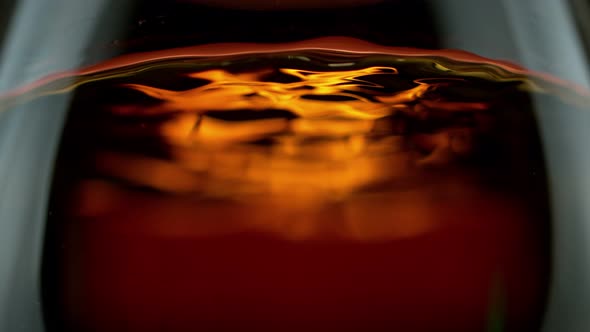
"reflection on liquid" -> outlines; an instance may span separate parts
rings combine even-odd
[[[164,121],[157,122],[154,132],[170,143],[171,160],[161,160],[144,156],[100,150],[95,157],[94,165],[99,171],[134,184],[174,193],[198,193],[203,197],[237,200],[242,205],[231,210],[248,214],[247,219],[230,218],[223,209],[214,219],[232,219],[219,227],[219,231],[236,232],[251,228],[280,233],[290,238],[305,237],[328,231],[357,239],[387,238],[415,234],[434,226],[428,202],[421,191],[396,194],[394,199],[386,188],[391,182],[417,180],[415,164],[445,163],[470,153],[473,137],[479,126],[445,128],[435,133],[418,135],[407,141],[400,135],[392,135],[387,126],[403,125],[402,120],[386,119],[398,113],[413,117],[428,117],[433,111],[438,113],[479,112],[488,109],[488,102],[464,102],[425,98],[425,94],[449,82],[417,83],[415,87],[393,93],[373,80],[397,80],[397,70],[392,67],[370,67],[353,70],[320,72],[285,68],[238,73],[215,69],[188,75],[208,83],[190,90],[175,91],[134,84],[124,85],[162,101],[154,105],[118,105],[109,110],[119,116],[149,116],[173,114]],[[340,204],[345,206],[339,225],[326,225],[322,210],[326,204]],[[214,116],[233,110],[243,110],[242,117],[248,114],[254,119],[219,119]],[[373,193],[368,197],[355,192],[371,186],[380,186],[385,193]],[[409,145],[420,145],[431,152],[421,156],[408,149]],[[380,205],[386,210],[369,220],[365,216]],[[277,80],[278,76],[291,83],[264,81],[269,78]],[[386,222],[394,212],[399,220],[394,223]],[[265,146],[249,143],[267,139]],[[124,135],[129,126],[117,128]],[[211,225],[206,225],[204,231],[210,231]],[[95,192],[86,187],[85,192]]]

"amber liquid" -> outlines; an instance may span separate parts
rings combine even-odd
[[[55,331],[168,331],[279,331],[283,332],[376,331],[538,331],[543,316],[549,280],[549,208],[543,158],[530,98],[534,85],[532,78],[494,64],[460,61],[443,57],[300,50],[150,61],[81,76],[64,133],[53,188],[44,271],[44,296],[48,328]]]

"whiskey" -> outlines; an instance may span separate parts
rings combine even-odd
[[[460,331],[538,331],[546,304],[550,265],[550,212],[544,158],[530,96],[545,95],[565,103],[583,102],[587,98],[553,78],[462,52],[386,48],[350,39],[326,38],[290,44],[223,44],[153,52],[119,58],[79,72],[73,84],[63,87],[47,86],[44,94],[75,89],[56,167],[48,225],[43,287],[48,328],[58,331]]]

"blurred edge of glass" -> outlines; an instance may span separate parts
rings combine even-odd
[[[42,251],[43,233],[51,172],[69,96],[64,94],[49,101],[37,101],[0,113],[0,268],[0,331],[43,332],[39,284],[40,258]],[[584,1],[559,2],[550,0],[502,1],[495,2],[450,0],[430,2],[436,27],[440,32],[442,47],[462,49],[487,57],[511,60],[533,70],[544,71],[588,87],[588,64],[586,50],[588,43],[588,4]],[[572,110],[554,109],[550,103],[538,102],[537,111],[548,163],[553,209],[553,272],[549,303],[543,331],[587,331],[590,326],[590,316],[586,314],[590,296],[590,206],[587,202],[590,195],[590,157],[584,143],[590,141],[590,115]],[[0,91],[6,91],[53,72],[69,69],[110,57],[115,51],[109,48],[96,49],[93,45],[115,40],[126,27],[129,14],[135,3],[100,0],[93,1],[59,0],[50,2],[24,0],[2,2],[0,6],[2,23],[0,27]],[[261,9],[267,9],[264,1],[260,0]],[[396,5],[403,6],[404,1],[395,1]]]

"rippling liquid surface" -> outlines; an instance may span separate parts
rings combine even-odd
[[[548,93],[553,85],[490,63],[461,61],[439,56],[346,53],[342,51],[291,51],[148,61],[80,76],[64,134],[53,188],[44,284],[48,325],[58,331],[408,331],[537,331],[542,317],[548,284],[549,210],[543,157],[530,100],[532,93]]]

